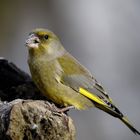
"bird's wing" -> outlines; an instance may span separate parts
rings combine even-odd
[[[68,53],[66,53],[66,54],[58,59],[58,61],[63,71],[63,73],[61,76],[61,83],[70,87],[84,96],[85,96],[91,100],[92,100],[95,105],[99,108],[103,110],[106,110],[103,108],[107,108],[107,112],[114,116],[118,116],[122,115],[120,111],[113,105],[112,101],[105,91],[104,89],[90,73],[87,69],[83,66],[72,56]]]

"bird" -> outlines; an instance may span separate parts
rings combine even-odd
[[[45,96],[54,103],[64,107],[63,111],[72,108],[79,110],[85,110],[92,107],[95,107],[119,119],[134,133],[140,135],[140,132],[132,125],[128,119],[116,106],[103,87],[89,71],[64,48],[59,38],[51,31],[47,29],[41,28],[33,29],[29,34],[27,39],[25,45],[28,49],[28,63],[32,78],[35,84],[43,95]]]

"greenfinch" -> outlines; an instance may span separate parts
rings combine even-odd
[[[84,110],[91,107],[96,107],[102,110],[119,119],[125,124],[136,134],[140,134],[140,132],[133,127],[128,120],[126,116],[123,115],[120,111],[115,105],[104,89],[91,74],[86,68],[82,65],[69,53],[65,50],[58,37],[52,32],[46,29],[34,29],[29,35],[26,41],[26,45],[28,49],[29,54],[28,58],[28,62],[33,81],[39,89],[43,95],[44,95],[49,99],[55,103],[67,108],[73,107],[80,110]]]

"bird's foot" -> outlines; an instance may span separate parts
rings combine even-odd
[[[61,113],[67,114],[67,111],[69,111],[69,109],[76,108],[74,106],[70,106],[62,108],[57,108],[54,104],[53,109],[52,111],[58,114],[63,114]]]
[[[71,109],[76,108],[73,106],[67,106],[69,107],[60,108],[59,107],[57,111],[60,113],[67,113],[67,110],[68,112],[70,108]]]

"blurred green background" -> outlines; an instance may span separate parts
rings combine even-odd
[[[39,27],[48,28],[58,35],[66,49],[71,53],[94,74],[97,80],[101,82],[120,109],[125,114],[127,114],[129,118],[140,131],[140,13],[140,1],[136,0],[70,0],[11,0],[13,1],[5,0],[0,0],[0,56],[4,57],[15,63],[20,68],[29,73],[27,62],[27,50],[24,45],[24,44],[29,32],[33,29]],[[71,110],[70,114],[74,121],[77,129],[77,139],[81,140],[139,140],[140,136],[135,136],[129,129],[118,120],[99,110],[95,109],[91,109],[87,111],[81,111]]]

